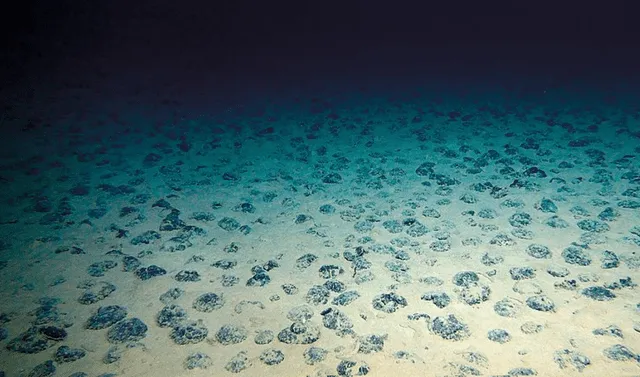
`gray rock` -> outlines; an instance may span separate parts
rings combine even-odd
[[[614,221],[621,216],[620,212],[612,207],[606,207],[598,216],[598,218],[603,221],[607,221],[609,222]]]
[[[280,364],[285,358],[284,354],[282,351],[274,349],[268,349],[263,351],[260,355],[260,360],[265,364],[270,366]]]
[[[202,321],[198,320],[199,321],[186,321],[178,323],[174,325],[170,335],[171,339],[177,344],[181,345],[190,344],[195,344],[201,342],[206,338],[208,334],[208,330]]]
[[[121,359],[124,350],[116,346],[111,346],[107,351],[102,361],[106,364],[111,364],[116,362]]]
[[[571,245],[563,250],[561,255],[564,259],[566,263],[571,264],[582,266],[587,266],[591,264],[592,260],[585,252],[583,248],[573,245]]]
[[[40,327],[33,326],[7,343],[6,348],[11,351],[27,354],[33,354],[41,352],[55,345],[57,342],[48,338],[40,332]]]
[[[196,352],[188,356],[185,361],[185,367],[187,370],[200,369],[206,369],[213,364],[212,358],[205,354],[200,352]]]
[[[543,198],[540,202],[536,203],[535,208],[545,213],[555,213],[559,210],[558,209],[556,205],[552,200],[545,198]]]
[[[382,335],[371,334],[371,335],[364,336],[359,338],[359,342],[358,353],[368,354],[373,353],[381,352],[383,349],[385,341],[388,337],[386,334]]]
[[[320,313],[322,316],[323,325],[327,328],[335,331],[337,335],[342,336],[353,333],[352,326],[353,328],[353,323],[346,314],[337,309],[329,308],[324,310]]]
[[[516,241],[506,233],[500,233],[495,236],[489,241],[489,244],[493,245],[502,246],[512,246],[516,245]]]
[[[391,293],[380,294],[374,297],[372,303],[374,309],[382,311],[388,313],[393,313],[399,308],[407,306],[407,302],[405,298],[395,293],[391,292]]]
[[[229,325],[222,326],[217,332],[215,336],[218,342],[223,345],[228,345],[237,344],[242,342],[247,339],[248,334],[247,330],[243,326]]]
[[[616,296],[612,291],[604,287],[598,286],[592,286],[587,288],[583,289],[581,293],[585,296],[597,301],[608,301],[613,300]]]
[[[476,272],[470,271],[462,271],[464,272],[459,272],[454,275],[453,280],[454,284],[460,287],[468,287],[477,283],[480,280]]]
[[[309,290],[305,297],[306,301],[310,304],[316,305],[325,304],[327,303],[329,298],[330,292],[326,287],[319,285],[313,285]]]
[[[275,336],[275,334],[270,330],[262,330],[257,332],[254,338],[254,342],[259,345],[265,345],[270,343],[274,340]]]
[[[105,261],[101,261],[92,263],[87,269],[87,273],[91,276],[96,277],[100,277],[104,276],[105,272],[116,267],[118,264],[117,262],[109,260]]]
[[[427,301],[432,301],[434,305],[435,305],[439,308],[443,308],[447,306],[451,302],[451,298],[444,292],[439,292],[431,291],[433,292],[428,292],[422,295],[420,299]]]
[[[490,255],[486,252],[482,257],[481,259],[481,263],[486,266],[492,266],[500,264],[504,262],[504,258],[500,256],[494,256]]]
[[[387,220],[382,223],[383,227],[389,232],[393,234],[400,233],[404,230],[404,226],[400,221],[396,220]]]
[[[527,254],[535,258],[540,259],[550,259],[552,256],[550,249],[546,246],[539,244],[530,244],[527,248],[526,250]]]
[[[319,207],[319,212],[323,214],[328,215],[335,213],[336,209],[333,205],[329,204],[325,204]]]
[[[589,358],[583,354],[579,352],[567,349],[565,349],[554,352],[554,360],[560,369],[565,369],[570,366],[573,366],[577,371],[581,372],[588,366],[592,363]]]
[[[532,219],[531,215],[525,212],[516,212],[516,213],[509,217],[508,222],[514,227],[518,227],[516,228],[527,226],[531,224],[532,220]]]
[[[610,230],[609,225],[601,221],[596,220],[592,219],[586,219],[578,221],[577,226],[582,230],[588,232],[602,233]]]
[[[93,304],[102,300],[107,297],[116,290],[116,286],[110,283],[106,282],[99,282],[96,284],[88,287],[82,295],[78,298],[78,302],[84,305],[88,305]]]
[[[117,344],[119,343],[132,342],[143,339],[146,335],[148,328],[139,318],[132,318],[123,320],[117,323],[110,328],[107,334],[107,338],[109,342]]]
[[[27,377],[47,377],[54,376],[56,372],[56,368],[52,360],[48,360],[43,363],[39,364],[30,371]]]
[[[530,368],[515,368],[510,370],[507,373],[508,377],[531,376],[536,376],[538,373],[534,369]]]
[[[135,275],[143,281],[151,279],[151,278],[165,275],[167,272],[166,270],[158,266],[155,265],[151,265],[147,267],[141,267],[135,270]]]
[[[337,173],[329,173],[322,178],[322,182],[328,184],[336,184],[340,183],[344,180],[343,179],[341,175]]]
[[[237,261],[228,259],[223,259],[215,262],[210,265],[213,267],[219,268],[223,270],[228,270],[233,268],[237,266]]]
[[[236,220],[232,218],[228,217],[225,217],[218,221],[218,226],[222,229],[226,231],[234,231],[240,228],[240,223]]]
[[[196,310],[202,312],[211,312],[218,309],[222,308],[225,303],[223,296],[215,293],[206,293],[197,297],[192,306]]]
[[[533,268],[529,267],[514,267],[509,270],[512,279],[515,280],[519,281],[520,280],[531,279],[535,278],[535,271]]]
[[[619,267],[620,262],[618,256],[613,252],[608,250],[604,250],[602,254],[601,261],[601,268],[606,269],[610,269]]]
[[[305,360],[305,363],[309,365],[314,365],[321,362],[327,357],[328,351],[322,348],[318,347],[310,347],[305,350],[303,355]]]
[[[319,339],[320,335],[320,329],[313,325],[294,322],[291,326],[287,327],[279,332],[278,336],[278,340],[284,343],[289,344],[309,344],[313,343]]]
[[[293,295],[297,294],[299,290],[298,289],[294,284],[288,283],[286,283],[281,286],[285,294],[289,295]]]
[[[66,363],[75,361],[80,359],[86,356],[86,351],[82,350],[83,349],[72,348],[63,345],[58,348],[54,356],[54,360],[58,363]]]
[[[322,265],[319,269],[319,276],[322,278],[326,279],[330,279],[335,278],[344,273],[344,269],[342,267],[335,265]]]
[[[196,282],[201,280],[200,276],[198,272],[197,271],[189,270],[180,270],[174,277],[175,280],[179,282]]]
[[[247,286],[257,286],[262,287],[270,283],[271,279],[269,275],[268,275],[266,271],[259,271],[252,276],[252,277],[247,280],[246,285]]]
[[[300,322],[305,323],[312,318],[314,314],[313,310],[310,306],[306,305],[300,305],[288,310],[287,317],[290,321],[295,322]]]
[[[640,355],[634,352],[630,349],[624,345],[620,344],[616,344],[603,350],[603,354],[608,358],[612,360],[619,361],[624,361],[633,360],[640,363]]]
[[[319,258],[315,255],[311,254],[305,254],[297,259],[296,262],[296,267],[299,269],[305,269],[307,268]]]
[[[475,283],[470,285],[459,290],[459,299],[469,305],[477,305],[490,299],[491,290],[488,286]]]
[[[605,336],[611,336],[620,338],[624,338],[622,331],[618,326],[612,325],[605,328],[598,328],[593,330],[592,332],[594,335]]]
[[[97,330],[106,328],[124,319],[127,315],[127,309],[121,306],[115,305],[100,307],[97,312],[90,317],[84,327],[87,329]]]
[[[221,285],[224,287],[230,287],[235,285],[239,283],[240,279],[236,276],[232,275],[228,275],[224,274],[220,279]]]
[[[436,317],[429,325],[430,331],[446,340],[460,341],[469,337],[470,333],[467,325],[461,322],[456,316],[450,314],[446,317]]]
[[[360,295],[357,291],[353,290],[349,291],[347,291],[342,293],[337,296],[332,300],[332,304],[336,305],[345,306],[350,304],[354,301],[360,297]]]
[[[560,229],[564,229],[570,227],[569,223],[565,220],[556,215],[552,216],[548,219],[545,222],[546,225],[552,228]]]
[[[506,330],[502,329],[493,329],[488,332],[488,339],[494,342],[500,343],[503,344],[508,342],[512,339],[510,335]]]
[[[538,295],[530,297],[526,300],[527,307],[528,305],[532,309],[543,312],[555,312],[555,305],[552,300],[548,297],[544,295]]]
[[[368,374],[370,370],[370,368],[367,364],[363,362],[359,363],[355,361],[351,360],[341,360],[336,369],[339,376],[344,376],[346,377],[355,375],[362,376]]]
[[[242,351],[236,355],[225,365],[225,369],[229,372],[234,373],[239,373],[249,368],[252,364],[248,357],[246,352]]]
[[[507,298],[505,298],[495,303],[494,307],[494,311],[499,315],[505,317],[515,317],[519,311],[520,307],[519,303],[514,300]]]
[[[123,268],[121,269],[126,272],[130,272],[134,271],[141,266],[141,261],[137,258],[133,256],[125,255],[122,259]]]
[[[163,304],[168,305],[179,298],[184,294],[184,290],[180,288],[172,288],[167,291],[160,296],[159,299]]]
[[[161,327],[171,327],[175,326],[187,318],[187,314],[185,310],[180,306],[175,304],[170,305],[166,306],[157,314],[156,319],[157,324]]]

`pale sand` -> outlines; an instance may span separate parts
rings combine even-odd
[[[630,276],[637,283],[640,273],[622,261],[618,269],[600,269],[600,253],[608,249],[623,257],[637,256],[640,246],[621,241],[640,220],[639,210],[622,209],[601,243],[591,245],[592,265],[584,267],[566,264],[560,252],[582,235],[569,208],[580,203],[595,217],[603,209],[588,204],[593,197],[616,203],[625,189],[632,187],[628,181],[615,180],[610,198],[595,193],[602,185],[586,182],[597,168],[585,166],[584,148],[565,148],[570,139],[557,127],[545,138],[546,126],[531,127],[513,122],[501,130],[482,127],[453,129],[440,118],[424,117],[446,144],[419,143],[407,130],[389,132],[397,117],[414,115],[410,106],[403,108],[388,107],[382,116],[363,115],[360,108],[339,111],[342,118],[361,116],[377,123],[369,136],[359,138],[360,125],[352,131],[342,130],[340,139],[304,140],[313,149],[326,144],[329,153],[323,158],[313,152],[308,163],[296,161],[288,139],[305,134],[289,124],[311,123],[320,116],[281,115],[275,137],[246,139],[240,152],[226,146],[195,156],[211,125],[194,119],[184,130],[195,146],[189,154],[165,155],[158,167],[182,160],[183,181],[206,176],[213,182],[211,186],[188,186],[168,200],[187,224],[203,227],[209,234],[191,239],[194,245],[179,253],[159,251],[173,231],[151,245],[132,246],[129,239],[148,230],[155,230],[168,211],[150,207],[156,201],[171,193],[157,167],[144,170],[145,183],[137,187],[138,193],[150,193],[151,199],[139,207],[147,220],[129,229],[130,238],[116,239],[108,227],[113,222],[121,227],[132,218],[118,219],[118,209],[129,204],[129,196],[108,198],[109,214],[90,225],[77,225],[94,204],[99,176],[113,169],[119,175],[107,182],[117,185],[126,183],[154,144],[163,141],[175,150],[176,141],[145,136],[140,145],[130,145],[101,157],[123,161],[121,166],[96,168],[74,161],[72,154],[60,159],[68,165],[69,183],[56,183],[60,170],[51,170],[36,178],[18,178],[19,183],[34,180],[32,188],[49,186],[47,194],[55,203],[79,178],[80,170],[89,173],[90,197],[72,197],[75,224],[57,231],[36,225],[40,214],[21,213],[22,205],[13,210],[21,222],[0,228],[13,246],[1,279],[2,312],[17,313],[6,326],[10,334],[0,348],[0,368],[12,377],[30,371],[35,365],[51,358],[57,346],[32,356],[6,351],[5,344],[30,326],[28,312],[37,307],[36,300],[44,296],[61,298],[60,311],[68,313],[68,337],[62,344],[85,349],[88,355],[75,363],[56,364],[59,377],[81,370],[93,377],[107,372],[123,376],[232,376],[224,367],[234,355],[244,350],[253,364],[240,376],[324,376],[334,373],[339,360],[348,359],[369,364],[371,376],[456,376],[455,363],[475,366],[484,375],[499,375],[518,367],[532,367],[541,376],[640,376],[640,362],[609,360],[601,351],[619,342],[640,353],[640,334],[632,328],[640,319],[637,289],[617,289],[614,301],[598,302],[580,295],[580,289]],[[408,200],[418,203],[414,216],[430,228],[450,226],[452,249],[442,254],[429,250],[434,231],[415,239],[421,246],[408,249],[411,283],[397,283],[383,264],[393,256],[367,253],[375,280],[361,284],[354,283],[348,261],[331,256],[358,247],[358,242],[344,242],[347,235],[371,236],[376,243],[389,244],[390,239],[407,234],[391,234],[377,222],[371,232],[359,233],[353,229],[354,223],[341,220],[338,212],[348,207],[335,205],[335,200],[347,198],[353,205],[370,203],[361,219],[381,208],[390,212],[380,220],[403,219]],[[254,331],[268,329],[277,333],[292,323],[285,316],[291,308],[304,304],[308,288],[324,282],[317,269],[324,264],[336,264],[346,270],[338,279],[362,296],[341,310],[352,320],[356,337],[341,337],[323,327],[320,312],[331,304],[315,306],[311,322],[323,328],[320,338],[314,345],[330,351],[326,359],[316,366],[306,365],[302,354],[308,346],[283,344],[276,339],[268,346],[253,343]],[[554,153],[537,163],[550,177],[528,179],[541,184],[539,193],[510,188],[508,197],[495,200],[486,193],[475,193],[480,202],[468,205],[459,200],[472,183],[491,181],[495,186],[508,186],[514,178],[498,176],[493,162],[479,175],[468,175],[449,166],[466,156],[479,157],[471,151],[449,159],[432,150],[444,146],[457,151],[461,140],[482,152],[493,147],[505,158],[502,146],[508,142],[517,147],[528,135]],[[122,305],[150,327],[140,347],[125,350],[120,361],[106,365],[102,360],[109,347],[104,330],[83,330],[84,323],[99,306]],[[208,341],[180,347],[169,338],[170,329],[158,327],[154,318],[163,306],[158,297],[172,287],[181,287],[187,292],[176,301],[194,319],[202,319],[209,331]],[[167,275],[143,282],[119,266],[96,279],[87,275],[86,267],[97,260],[120,259],[103,256],[112,247],[134,257],[142,250],[153,250],[153,255],[141,258],[142,265],[155,264],[167,269]],[[399,166],[407,172],[397,185],[375,190],[353,184],[360,160],[373,152],[385,153],[388,161],[369,160],[386,171]],[[524,211],[533,216],[533,240],[516,239],[516,246],[495,246],[488,243],[498,232],[510,232],[509,216],[519,210],[499,207],[505,198],[524,200]],[[453,314],[469,326],[470,338],[458,342],[445,340],[430,332],[426,322],[406,319],[412,313],[428,313],[432,318]],[[458,300],[452,278],[458,271],[476,271],[492,291],[488,301],[472,307]],[[459,179],[462,183],[452,187],[451,205],[437,206],[436,185],[424,187],[414,171],[424,161],[437,162],[435,170]],[[326,159],[326,171],[336,152],[350,159],[342,184],[327,185],[312,177],[314,164]],[[118,289],[106,299],[90,306],[76,303],[82,291],[75,286],[85,279],[113,282]],[[605,151],[607,162],[635,152],[626,137],[598,135],[603,141],[588,147]],[[388,315],[372,308],[372,299],[395,284],[397,293],[407,298],[408,306]],[[533,294],[514,292],[514,284],[527,289],[534,282],[557,306],[553,314],[529,309],[524,301]],[[555,350],[573,349],[589,357],[592,362],[581,374],[571,366],[562,371],[553,360]],[[593,274],[598,282],[579,283],[576,292],[553,287],[560,280],[545,272],[551,266],[567,267],[571,272],[567,279]],[[214,336],[221,324],[244,325],[250,336],[240,344],[225,346],[216,343]],[[269,272],[271,283],[264,287],[245,287],[252,266],[275,258],[281,266]],[[226,306],[211,313],[200,313],[191,308],[194,298],[205,292],[224,293]],[[553,229],[543,222],[553,214],[539,212],[533,205],[545,196],[559,205],[558,216],[570,222],[568,229]],[[388,334],[383,351],[372,354],[359,354],[357,336]],[[210,355],[214,363],[206,370],[184,370],[185,357],[197,351]],[[493,304],[507,296],[523,304],[513,319],[495,314]],[[226,215],[254,228],[249,235],[225,232],[215,224]],[[442,309],[420,298],[427,290],[447,291],[453,302]],[[266,348],[280,349],[286,357],[280,365],[266,366],[258,358]],[[509,268],[525,266],[536,268],[536,278],[518,283],[510,278]],[[545,244],[553,253],[552,259],[534,259],[524,252],[530,243]],[[198,270],[203,280],[182,284],[171,278],[182,269]],[[548,179],[559,175],[577,191],[572,195],[557,193]],[[506,329],[513,339],[503,345],[486,339],[489,329]],[[626,338],[593,335],[593,329],[618,325]],[[320,258],[303,272],[295,267],[295,260],[308,252]],[[460,215],[465,210],[495,209],[496,220]],[[210,266],[215,260],[237,259],[237,268],[225,272]],[[82,246],[86,255],[53,254],[53,250],[60,246]],[[188,218],[196,211],[213,212],[217,218],[208,224]],[[485,252],[505,258],[498,266],[484,266],[479,260]],[[489,362],[472,365],[461,356],[470,351],[482,353]],[[480,224],[495,224],[501,229],[487,233],[463,221],[472,217]],[[230,209],[248,200],[256,206],[255,214],[236,213]],[[556,175],[549,171],[563,160],[583,163]],[[234,184],[220,179],[224,172],[240,168],[242,180]],[[528,321],[545,326],[539,334],[524,334],[519,328]],[[266,308],[246,306],[240,315],[233,308],[242,300],[260,300]],[[227,289],[219,284],[222,274],[238,275],[240,283]],[[250,190],[275,191],[279,197],[267,204]],[[430,275],[444,280],[444,285],[435,288],[417,280]],[[304,182],[311,182],[326,190],[305,197]],[[443,216],[437,220],[420,215],[425,207],[437,208]],[[331,202],[338,209],[334,215],[319,214],[318,207]],[[288,296],[280,289],[285,282],[298,286],[299,294]],[[58,235],[62,240],[43,244],[32,239],[47,235]],[[483,240],[479,246],[462,246],[461,241],[472,236]],[[326,234],[326,239],[305,233],[313,224]],[[221,249],[234,241],[241,249],[231,256]],[[314,219],[303,224],[293,224],[297,214],[308,214]],[[59,275],[67,281],[54,287],[47,286]],[[517,138],[501,137],[506,129],[516,130]],[[411,356],[399,361],[393,353],[402,350]],[[193,255],[204,256],[204,262],[187,263]],[[116,141],[128,143],[139,137],[133,134]],[[617,178],[626,170],[606,167]],[[214,200],[224,203],[222,209],[211,210]],[[573,185],[568,182],[581,175],[584,183]],[[374,139],[374,147],[365,149],[364,142]],[[294,205],[282,206],[284,198],[291,198]],[[205,244],[214,236],[218,241],[213,247]],[[284,180],[280,172],[292,175],[293,181]],[[8,189],[5,200],[18,193]],[[267,224],[250,224],[261,217]],[[536,158],[532,151],[521,150],[523,154]],[[199,173],[194,170],[197,165],[207,165]],[[385,199],[378,196],[379,191],[390,193]],[[281,296],[279,301],[268,300],[274,294]],[[517,163],[513,167],[520,172],[524,167]],[[33,283],[32,291],[21,287]],[[496,276],[485,275],[496,268]],[[252,184],[254,178],[266,180]]]

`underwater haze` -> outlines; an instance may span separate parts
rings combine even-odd
[[[3,23],[0,126],[0,377],[214,376],[317,377],[348,376],[467,377],[474,376],[640,376],[640,35],[631,4],[487,3],[464,1],[454,3],[357,1],[299,2],[110,1],[84,3],[67,0],[56,2],[33,1]]]

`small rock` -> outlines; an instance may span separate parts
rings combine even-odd
[[[531,279],[535,278],[535,271],[533,268],[529,267],[514,267],[509,270],[512,279],[514,280],[518,280]]]
[[[248,368],[252,365],[252,364],[248,357],[246,352],[242,351],[235,356],[225,365],[225,369],[229,372],[234,373],[239,373]]]
[[[215,293],[205,293],[196,298],[192,306],[196,310],[202,312],[211,312],[218,309],[222,308],[225,302],[223,296]]]
[[[391,292],[391,293],[380,294],[374,297],[372,303],[374,309],[382,311],[382,312],[391,313],[395,312],[398,308],[407,307],[407,300],[403,297],[395,293]]]
[[[275,334],[270,330],[263,330],[257,332],[254,339],[254,342],[259,345],[265,345],[270,343],[274,340],[275,336]]]
[[[107,334],[108,341],[112,343],[121,343],[137,341],[144,338],[148,329],[145,323],[137,318],[132,318],[130,319],[124,320],[117,323],[110,328]]]
[[[323,361],[327,355],[328,351],[322,348],[318,347],[310,347],[305,350],[303,355],[305,360],[305,363],[309,365],[314,365]]]
[[[459,272],[454,275],[453,279],[453,283],[458,286],[463,287],[468,287],[474,284],[479,282],[479,278],[477,274],[472,271],[462,271],[464,272]]]
[[[97,330],[106,328],[124,319],[127,315],[127,309],[121,306],[115,305],[100,307],[97,312],[90,317],[84,327],[87,329]]]
[[[175,280],[179,282],[196,282],[201,280],[200,276],[198,272],[197,271],[187,270],[183,270],[179,272],[174,276]]]
[[[155,265],[151,265],[147,267],[141,267],[135,270],[135,275],[140,279],[144,281],[155,277],[164,275],[168,272],[164,269]]]
[[[184,290],[183,290],[179,288],[171,288],[160,296],[159,299],[163,304],[168,305],[179,298],[184,294]]]
[[[206,369],[212,365],[213,363],[212,359],[206,354],[200,352],[196,352],[188,356],[185,362],[185,367],[187,370],[200,369]]]
[[[622,331],[618,326],[612,325],[605,328],[598,328],[593,330],[592,332],[594,335],[605,336],[611,336],[620,338],[624,338]]]
[[[444,292],[428,292],[421,296],[421,299],[427,301],[432,301],[434,305],[435,305],[439,308],[443,308],[447,306],[451,301],[450,297]]]
[[[555,312],[555,305],[552,300],[548,297],[544,295],[537,295],[530,297],[526,300],[527,305],[532,309],[539,311],[546,312]]]
[[[187,314],[185,310],[180,306],[175,304],[171,304],[166,306],[160,311],[156,317],[157,324],[161,327],[171,327],[175,326],[187,318]]]
[[[446,340],[452,340],[457,341],[465,339],[470,335],[467,325],[459,321],[457,317],[451,314],[446,317],[436,317],[429,325],[430,331]]]
[[[505,317],[515,317],[519,311],[520,305],[514,300],[507,298],[505,298],[495,303],[494,307],[494,311],[499,315]]]
[[[57,350],[55,354],[54,359],[57,363],[63,363],[72,362],[80,359],[86,356],[86,351],[79,349],[73,349],[67,346],[60,346]]]
[[[173,326],[173,329],[170,335],[171,339],[177,344],[181,345],[190,344],[195,344],[201,342],[206,338],[208,334],[208,330],[200,319],[197,321],[189,321],[181,322]]]
[[[495,342],[502,344],[503,344],[510,341],[511,340],[511,336],[510,335],[506,330],[502,329],[493,329],[488,332],[488,339]]]
[[[603,354],[608,358],[612,360],[619,361],[624,361],[633,360],[640,363],[640,355],[634,352],[627,347],[621,344],[617,344],[603,350]]]
[[[54,376],[56,372],[56,368],[54,365],[52,360],[48,360],[38,365],[31,370],[27,376],[28,377],[45,377]]]
[[[388,336],[386,335],[377,335],[374,334],[360,337],[359,344],[358,353],[368,354],[380,352],[383,350],[384,344]]]
[[[540,259],[549,259],[552,257],[552,253],[548,247],[540,244],[532,244],[528,246],[526,250],[527,254],[535,258]]]
[[[616,296],[612,291],[606,288],[599,286],[594,286],[583,289],[581,292],[583,295],[597,301],[608,301],[613,300]]]
[[[260,356],[260,360],[265,364],[270,366],[274,365],[279,364],[283,361],[284,361],[284,354],[282,351],[274,349],[269,349],[263,351]]]
[[[566,369],[568,366],[572,366],[581,373],[588,365],[592,364],[589,358],[583,354],[572,350],[564,349],[554,352],[554,360],[558,365],[560,369]]]
[[[248,334],[246,329],[242,326],[230,325],[223,325],[217,332],[215,336],[219,343],[224,345],[228,345],[237,344],[242,342],[246,339]]]

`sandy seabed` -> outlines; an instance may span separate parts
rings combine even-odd
[[[48,129],[37,123],[22,135],[28,154],[3,156],[1,245],[0,368],[9,376],[87,376],[428,376],[629,376],[640,375],[640,302],[637,286],[640,263],[640,176],[637,118],[619,126],[620,112],[548,113],[541,107],[509,112],[502,105],[469,107],[459,113],[445,104],[381,102],[371,106],[365,99],[351,106],[318,112],[269,109],[259,114],[235,114],[232,123],[201,116],[167,125],[135,112],[98,113]],[[86,126],[96,118],[133,125],[129,132],[91,131]]]

